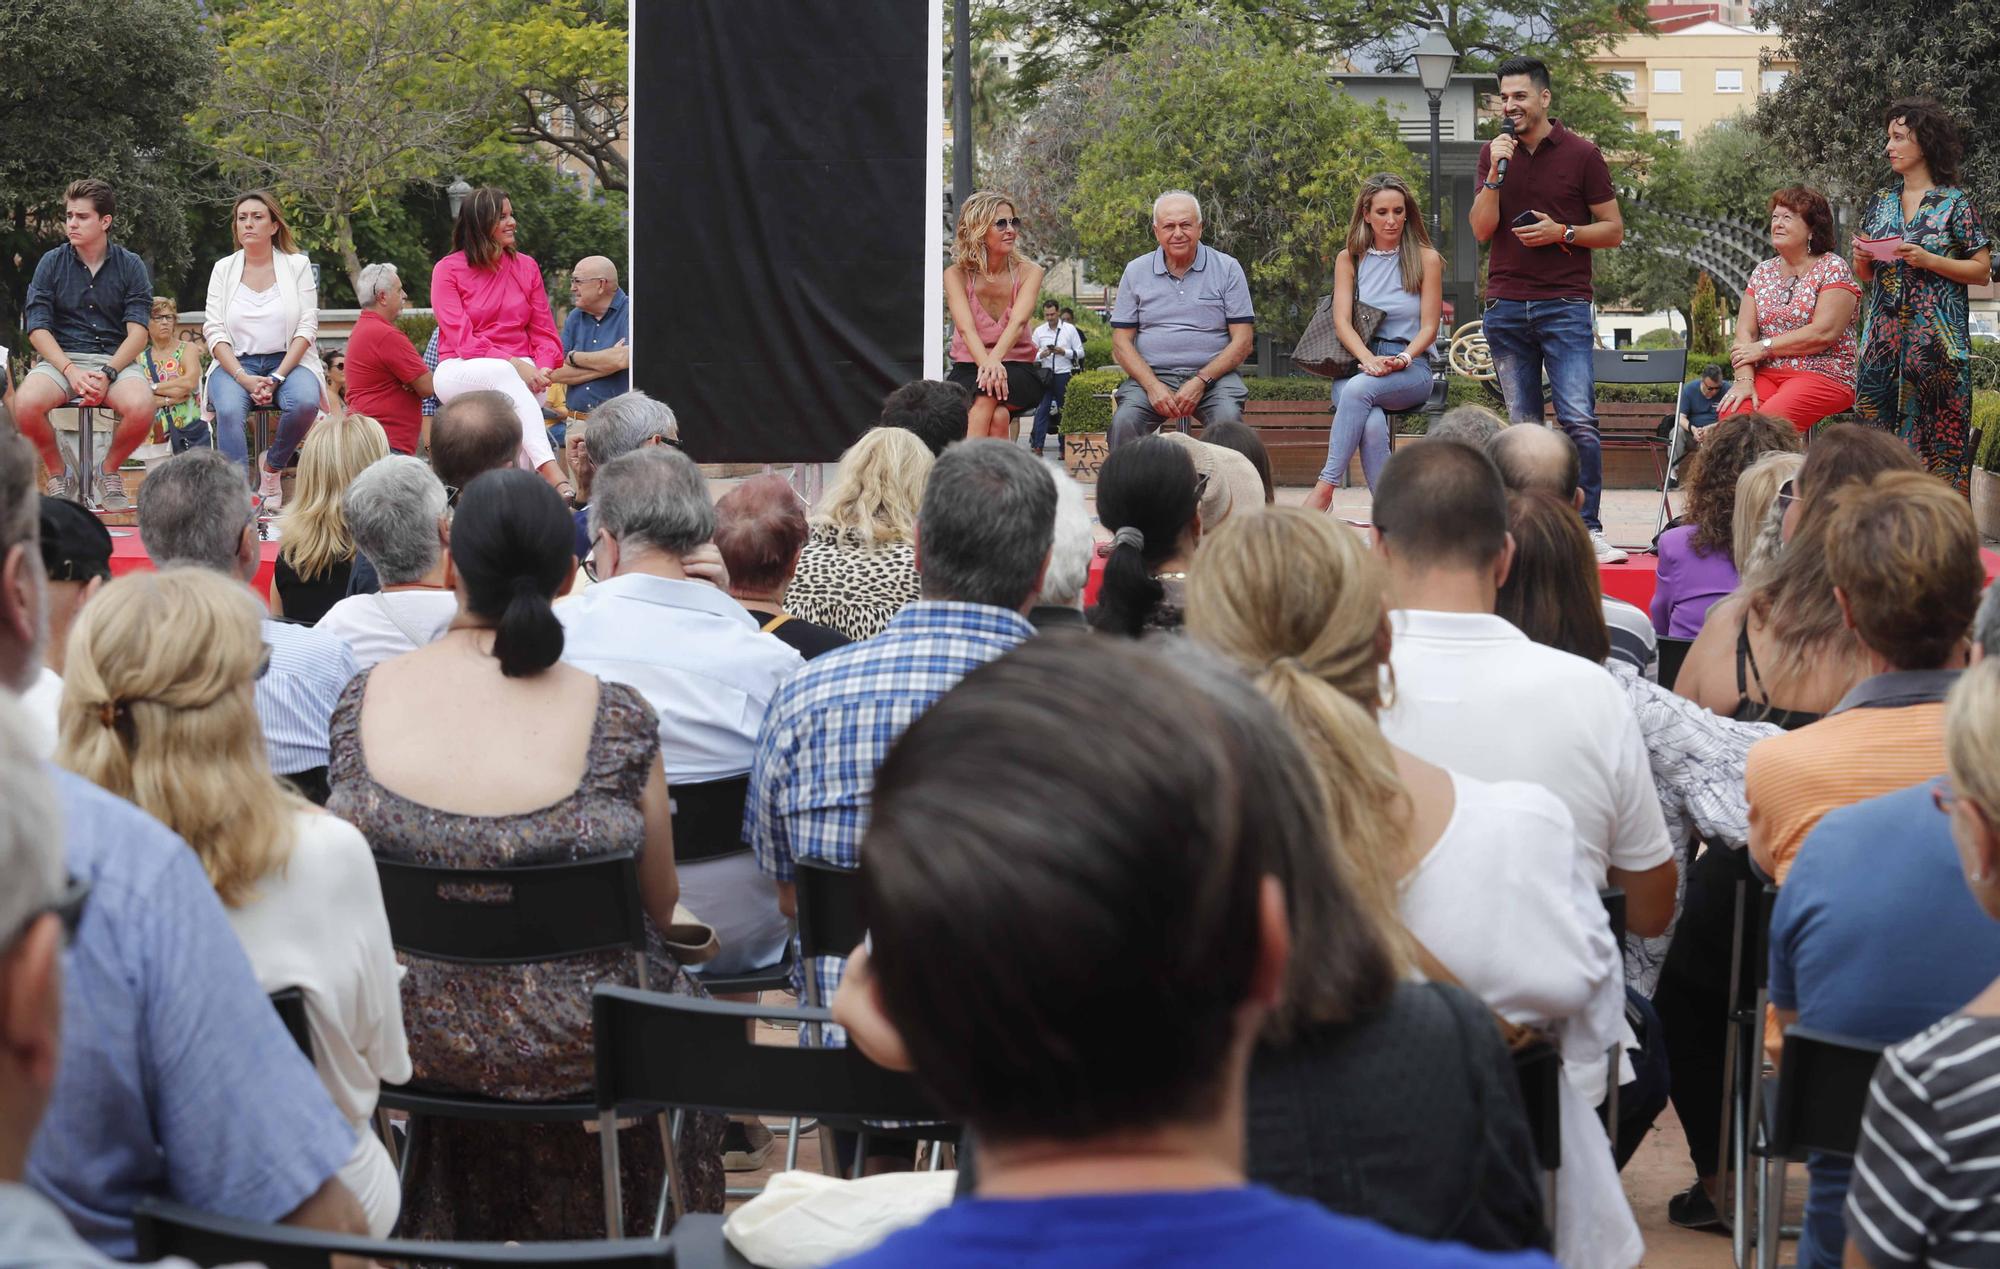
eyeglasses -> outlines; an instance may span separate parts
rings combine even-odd
[[[1201,502],[1209,485],[1211,474],[1207,472],[1200,472],[1197,476],[1194,488],[1195,499],[1197,503]]]
[[[582,277],[572,277],[570,284],[572,290],[583,285],[594,283],[610,284],[612,279],[595,277],[588,278]]]
[[[444,485],[446,496],[446,509],[455,509],[461,491],[459,487],[448,485]]]
[[[992,227],[997,230],[1006,231],[1011,229],[1017,231],[1023,228],[1025,223],[1021,217],[1010,218],[996,218],[992,223]]]
[[[596,559],[596,549],[598,542],[606,535],[601,531],[591,539],[591,552],[587,555],[582,564],[582,569],[586,578],[594,584],[600,581]]]
[[[4,943],[0,943],[0,950],[10,947],[26,929],[43,915],[52,913],[58,917],[66,942],[73,942],[85,910],[91,887],[90,881],[68,876],[63,890],[52,902],[29,913],[18,928],[10,934]]]
[[[1776,497],[1775,504],[1780,515],[1785,514],[1797,498],[1795,490],[1795,478],[1787,478],[1780,484]]]
[[[262,649],[255,676],[258,681],[266,677],[270,669],[272,661],[272,648],[267,644]]]
[[[335,371],[344,371],[345,364],[344,359],[330,361],[328,364],[329,369]]]
[[[1932,784],[1931,791],[1932,800],[1938,811],[1948,817],[1952,814],[1958,798],[1948,781],[1940,780]]]

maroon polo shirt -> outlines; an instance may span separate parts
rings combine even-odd
[[[1512,221],[1530,209],[1547,215],[1559,223],[1583,226],[1593,223],[1589,206],[1616,198],[1604,156],[1594,144],[1551,119],[1551,129],[1533,152],[1520,144],[1510,161],[1506,180],[1499,189],[1500,221],[1490,245],[1486,298],[1520,300],[1592,297],[1591,250],[1580,245],[1528,248],[1512,233]],[[1490,142],[1482,146],[1477,167],[1478,181],[1486,181],[1492,163]]]
[[[375,418],[382,426],[393,451],[403,454],[415,454],[422,426],[421,401],[407,385],[429,371],[422,357],[403,333],[372,310],[363,309],[345,348],[347,359],[347,409]]]

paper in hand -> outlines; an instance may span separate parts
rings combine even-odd
[[[1854,240],[1855,247],[1869,258],[1882,262],[1892,262],[1898,259],[1898,251],[1905,241],[1902,237],[1871,238],[1858,238]]]

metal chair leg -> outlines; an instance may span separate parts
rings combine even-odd
[[[98,476],[99,462],[95,454],[94,407],[80,405],[76,411],[78,427],[77,452],[77,498],[82,505],[94,511],[101,510],[98,492],[99,481]]]
[[[656,1205],[652,1236],[657,1239],[663,1236],[666,1216],[671,1207],[677,1221],[686,1209],[686,1198],[681,1189],[681,1174],[678,1166],[677,1143],[684,1124],[684,1111],[675,1110],[672,1115],[662,1114],[657,1117],[666,1164],[663,1188]]]
[[[801,1121],[795,1117],[790,1120],[785,1157],[785,1171],[796,1170],[801,1126]]]
[[[1756,1258],[1757,1269],[1777,1269],[1780,1244],[1783,1232],[1782,1219],[1787,1183],[1787,1160],[1772,1155],[1764,1160],[1758,1183],[1758,1228]]]
[[[622,1216],[622,1199],[616,1111],[612,1109],[601,1112],[598,1120],[607,1238],[615,1239],[623,1237]]]

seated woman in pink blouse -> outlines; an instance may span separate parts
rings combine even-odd
[[[1825,195],[1809,187],[1795,186],[1777,192],[1771,199],[1771,239],[1778,256],[1761,263],[1753,272],[1741,302],[1732,357],[1736,378],[1717,410],[1721,417],[1754,409],[1786,419],[1802,434],[1824,418],[1854,405],[1858,346],[1854,328],[1860,293],[1845,259],[1834,251],[1833,213]]]
[[[431,299],[437,323],[439,361],[434,375],[435,395],[444,403],[463,393],[483,389],[500,391],[512,401],[523,430],[519,465],[536,470],[569,502],[574,493],[556,461],[541,410],[541,397],[549,383],[548,371],[562,365],[564,353],[537,262],[516,249],[517,224],[506,193],[491,186],[476,189],[465,201],[453,229],[454,251],[434,266]]]

